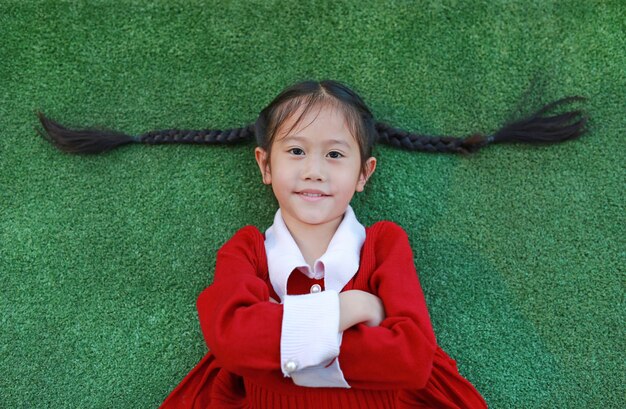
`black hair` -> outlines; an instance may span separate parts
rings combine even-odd
[[[153,131],[136,136],[131,136],[117,131],[93,129],[69,129],[50,119],[39,111],[38,115],[44,130],[38,132],[63,151],[74,153],[101,153],[127,143],[161,144],[172,143],[213,144],[229,144],[247,141],[255,137],[258,146],[269,150],[276,132],[284,120],[303,107],[295,124],[301,120],[310,108],[321,103],[330,103],[342,109],[351,131],[359,143],[363,163],[371,154],[371,148],[377,141],[408,150],[432,152],[470,154],[492,143],[521,142],[534,144],[560,142],[576,138],[584,133],[587,116],[579,109],[549,116],[548,112],[560,106],[585,99],[579,96],[566,97],[547,104],[530,116],[508,123],[491,135],[476,133],[466,137],[430,136],[409,132],[375,120],[370,110],[358,94],[343,84],[333,80],[299,82],[286,88],[266,107],[261,111],[255,123],[239,128],[223,130],[206,129],[202,130],[186,130],[172,129]]]

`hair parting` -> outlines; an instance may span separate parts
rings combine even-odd
[[[186,130],[172,129],[152,131],[138,136],[133,136],[111,130],[85,129],[70,129],[48,118],[39,111],[38,116],[44,131],[37,131],[62,151],[73,153],[100,153],[128,143],[160,144],[175,143],[204,144],[231,144],[256,139],[257,145],[269,151],[276,135],[287,118],[297,113],[296,126],[310,110],[322,104],[329,104],[342,111],[350,129],[359,144],[363,164],[371,154],[372,146],[378,142],[413,151],[468,154],[473,153],[490,144],[516,142],[534,144],[557,143],[576,138],[584,133],[588,118],[581,109],[550,115],[550,111],[570,103],[584,101],[584,97],[572,96],[559,99],[545,105],[528,117],[507,123],[490,135],[475,133],[466,137],[436,136],[423,135],[396,128],[383,122],[375,121],[371,112],[362,99],[348,87],[336,81],[325,80],[321,81],[303,81],[286,88],[267,106],[260,113],[256,121],[243,127],[224,130]]]

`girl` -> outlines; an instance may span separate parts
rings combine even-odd
[[[395,223],[382,221],[366,228],[359,223],[349,204],[355,192],[361,192],[378,165],[371,152],[374,142],[380,140],[410,149],[469,153],[496,141],[556,142],[580,136],[586,119],[577,111],[544,118],[543,113],[569,98],[546,106],[532,117],[506,126],[491,137],[477,135],[467,138],[432,138],[407,133],[376,122],[361,98],[344,85],[333,81],[306,81],[287,88],[262,111],[254,126],[226,131],[161,131],[133,137],[115,132],[69,130],[39,114],[48,138],[67,152],[100,152],[131,141],[151,143],[183,142],[194,143],[234,142],[255,135],[258,145],[254,153],[264,184],[270,185],[279,204],[272,226],[263,233],[249,225],[238,231],[218,252],[214,282],[200,294],[197,305],[201,328],[210,351],[167,398],[161,407],[167,408],[484,408],[485,401],[471,384],[458,373],[455,362],[437,345],[414,265],[412,252],[405,232]]]

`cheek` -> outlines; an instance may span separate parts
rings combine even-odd
[[[291,189],[293,185],[293,178],[290,178],[289,172],[286,172],[285,169],[275,168],[272,174],[272,184],[273,188],[276,193],[287,190]]]
[[[340,180],[337,180],[339,186],[343,195],[352,195],[358,187],[359,177],[353,173],[344,171],[343,173],[337,172],[338,177],[340,174]]]

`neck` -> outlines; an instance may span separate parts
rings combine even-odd
[[[326,251],[330,242],[343,218],[340,218],[331,222],[319,225],[303,225],[285,220],[286,225],[303,256],[308,265],[312,266],[315,261],[323,255]]]

